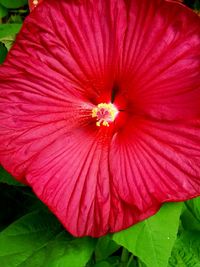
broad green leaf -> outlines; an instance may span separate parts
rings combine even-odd
[[[3,39],[3,38],[12,36],[18,33],[21,28],[22,24],[20,23],[16,24],[0,24],[0,37],[0,41],[2,41],[1,39]]]
[[[10,185],[19,186],[24,186],[24,184],[22,184],[15,180],[9,173],[4,170],[2,166],[0,166],[0,183],[5,183]],[[1,50],[1,46],[0,48]]]
[[[191,232],[184,231],[181,235],[176,241],[174,247],[172,251],[172,254],[170,258],[168,267],[200,267],[200,232],[191,231]]]
[[[33,252],[34,253],[30,255],[27,259],[17,266],[18,267],[45,267],[44,263],[46,258],[46,246],[44,245],[43,247]]]
[[[1,18],[5,17],[8,13],[8,12],[7,8],[6,8],[0,4],[0,18]]]
[[[0,0],[0,5],[1,3],[4,7],[9,8],[13,8],[13,9],[21,7],[27,4],[27,0]]]
[[[0,63],[1,65],[4,61],[6,57],[8,51],[7,50],[6,46],[2,43],[0,41]]]
[[[105,259],[119,249],[120,247],[117,243],[112,240],[110,235],[106,235],[98,239],[97,245],[95,249],[95,257],[97,261],[103,261],[101,260]]]
[[[89,260],[94,250],[95,246],[95,239],[87,237],[81,238],[74,238],[65,231],[63,231],[52,241],[46,244],[46,246],[37,251],[21,264],[17,267],[44,267],[42,266],[55,267],[69,266],[78,267],[84,267]]]
[[[66,232],[62,232],[57,239],[48,246],[48,256],[47,260],[44,265],[44,266],[53,267],[70,266],[77,267],[82,267],[86,265],[86,264],[89,260],[94,250],[96,240],[88,237],[71,239],[67,238],[68,236]]]
[[[163,205],[159,212],[153,216],[125,230],[115,234],[113,236],[114,241],[128,249],[131,252],[147,265],[147,267],[166,267],[168,264],[168,260],[171,254],[171,251],[177,236],[177,233],[179,225],[179,220],[183,204],[181,203],[168,203]]]
[[[33,212],[21,218],[12,224],[0,233],[0,266],[5,267],[16,267],[23,266],[22,263],[33,254],[38,250],[39,250],[55,237],[55,236],[60,230],[60,225],[55,217],[49,213],[39,211],[41,212]]]

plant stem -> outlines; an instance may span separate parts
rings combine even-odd
[[[128,267],[130,266],[133,260],[134,256],[132,253],[131,256],[130,256],[128,261],[127,266]]]
[[[140,261],[138,257],[138,267],[143,267],[143,265],[141,261]]]
[[[123,247],[122,253],[121,256],[121,267],[126,267],[127,265],[127,264],[129,257],[129,251],[125,248]]]

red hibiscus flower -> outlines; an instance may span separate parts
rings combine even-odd
[[[160,207],[163,202],[182,201],[200,195],[200,18],[182,5],[171,1],[153,0],[91,0],[85,1],[47,0],[40,4],[26,20],[14,46],[11,50],[6,61],[0,69],[0,162],[17,179],[31,186],[37,195],[54,213],[68,230],[75,236],[91,235],[96,237],[123,229],[154,214]]]

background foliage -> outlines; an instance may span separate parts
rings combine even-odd
[[[0,166],[0,267],[7,267],[117,267],[200,267],[200,197],[183,203],[168,203],[163,206],[158,213],[150,218],[135,225],[130,228],[115,234],[106,236],[96,239],[88,237],[80,238],[75,238],[65,231],[58,221],[39,200],[35,197],[30,188],[22,185],[17,182]],[[0,65],[4,61],[7,53],[14,41],[17,33],[18,33],[25,18],[29,13],[27,0],[0,0]],[[198,13],[200,9],[200,0],[185,0],[184,4],[188,6]]]

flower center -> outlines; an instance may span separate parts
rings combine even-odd
[[[96,116],[97,120],[96,125],[98,126],[102,126],[101,125],[109,127],[109,122],[113,122],[115,119],[118,113],[118,111],[116,107],[111,103],[107,104],[105,103],[101,103],[96,106],[98,107],[93,108],[92,111],[92,117],[95,118]]]

